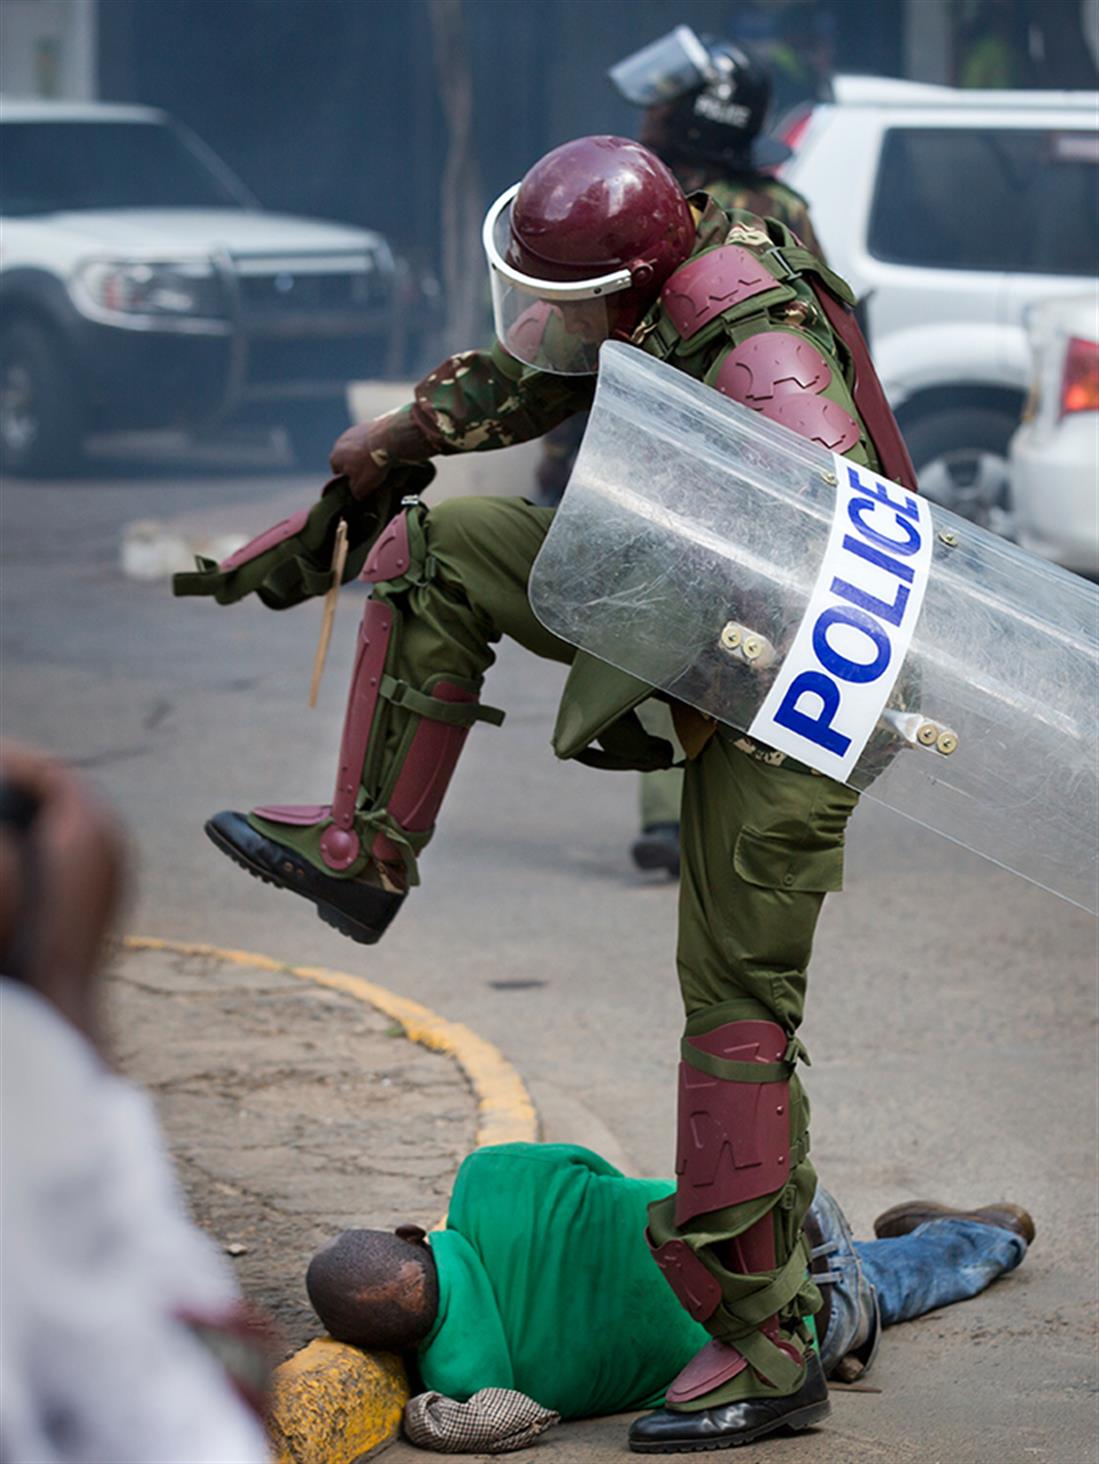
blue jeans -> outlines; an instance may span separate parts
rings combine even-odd
[[[961,1219],[938,1219],[925,1222],[906,1236],[853,1243],[867,1280],[876,1288],[884,1327],[912,1319],[929,1311],[979,1294],[998,1276],[1017,1267],[1027,1253],[1024,1240],[1009,1230]]]

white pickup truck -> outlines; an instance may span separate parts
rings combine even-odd
[[[809,199],[815,227],[830,262],[864,300],[874,360],[909,447],[923,493],[980,522],[1002,525],[1008,476],[1007,443],[1018,422],[1031,373],[1024,317],[1028,305],[1088,289],[1099,258],[1099,97],[1094,93],[962,90],[889,78],[838,76],[831,102],[805,108],[789,118],[783,133],[795,151],[782,176]]]
[[[381,235],[361,228],[266,212],[208,147],[160,111],[141,106],[0,100],[0,457],[7,472],[34,475],[63,472],[78,462],[84,438],[94,432],[172,427],[196,430],[244,420],[285,426],[299,456],[322,454],[347,421],[346,383],[384,370],[394,322],[397,274],[391,250]]]

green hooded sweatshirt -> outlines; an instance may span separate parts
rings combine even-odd
[[[435,1325],[418,1352],[423,1385],[462,1402],[483,1387],[513,1387],[569,1419],[660,1406],[668,1383],[710,1338],[684,1311],[652,1260],[644,1239],[647,1204],[670,1193],[670,1181],[629,1179],[592,1151],[571,1145],[508,1144],[479,1150],[465,1160],[456,1179],[446,1229],[429,1237],[439,1277],[439,1309]]]

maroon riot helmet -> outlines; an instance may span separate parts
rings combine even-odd
[[[490,268],[497,336],[508,351],[530,365],[562,374],[590,374],[596,370],[600,343],[611,336],[626,338],[656,298],[666,279],[692,252],[696,224],[682,190],[664,163],[634,140],[595,135],[564,144],[545,156],[489,209],[482,234]]]

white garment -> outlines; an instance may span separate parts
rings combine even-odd
[[[106,1069],[91,1046],[41,998],[16,982],[0,978],[0,1457],[4,1464],[266,1464],[270,1457],[261,1424],[235,1393],[222,1367],[179,1318],[180,1313],[217,1317],[228,1312],[240,1297],[227,1261],[190,1220],[147,1095]]]

